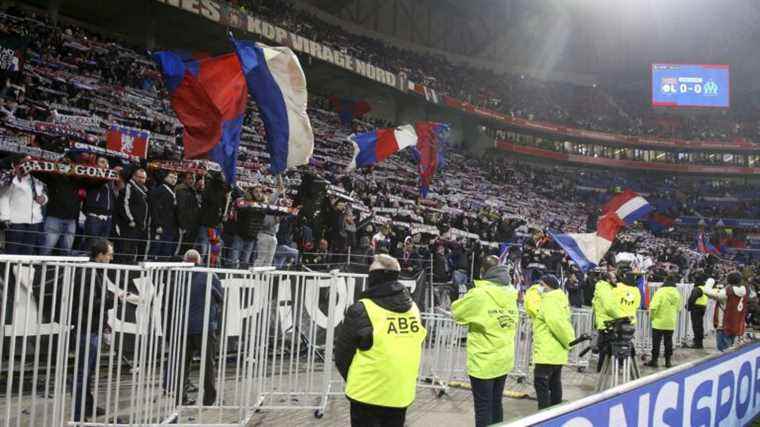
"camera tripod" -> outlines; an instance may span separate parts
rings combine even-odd
[[[640,372],[631,348],[623,348],[621,349],[614,349],[611,353],[607,354],[603,363],[597,385],[596,393],[636,379],[640,378]]]

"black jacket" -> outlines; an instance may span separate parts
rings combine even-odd
[[[116,205],[116,195],[111,182],[105,182],[92,186],[88,188],[85,202],[83,208],[83,212],[86,214],[105,215],[113,215],[114,209]]]
[[[433,260],[433,271],[434,281],[440,283],[448,283],[451,279],[451,272],[449,267],[448,260],[445,255],[436,253]]]
[[[261,209],[249,207],[246,207],[238,209],[237,222],[235,231],[239,237],[245,240],[255,240],[258,232],[262,227],[265,215],[265,212]]]
[[[78,194],[80,186],[76,180],[70,177],[61,175],[50,175],[40,174],[39,178],[47,184],[47,193],[49,200],[45,207],[46,207],[47,216],[61,219],[72,220],[78,220],[81,205],[81,201]]]
[[[210,180],[202,195],[201,209],[199,217],[199,225],[209,228],[214,228],[221,225],[223,217],[226,198],[226,192],[223,183],[219,184],[212,180]]]
[[[136,223],[136,228],[140,230],[147,230],[149,218],[148,199],[147,190],[137,185],[134,181],[130,180],[127,184],[119,199],[119,206],[120,214],[126,225],[132,222]]]
[[[701,297],[703,294],[702,290],[696,285],[695,285],[692,290],[688,299],[686,308],[690,311],[693,311],[698,308],[695,304],[697,299]],[[699,307],[700,310],[705,310],[705,307]]]
[[[362,303],[358,302],[349,307],[346,311],[344,320],[336,328],[334,344],[334,358],[336,367],[345,380],[357,349],[365,351],[370,349],[373,344],[373,329],[367,313]],[[358,299],[368,298],[384,309],[399,313],[403,313],[411,309],[413,301],[407,288],[397,281],[392,281],[373,286],[360,295]]]
[[[195,233],[198,229],[200,212],[201,208],[200,197],[195,189],[189,187],[183,184],[179,184],[176,188],[177,210],[178,214],[177,219],[179,227],[191,233]]]
[[[160,227],[166,232],[171,232],[175,234],[178,232],[177,212],[177,203],[174,191],[168,188],[166,184],[162,184],[150,190],[149,197],[152,226],[156,229]]]
[[[98,334],[107,324],[107,313],[109,309],[113,308],[114,296],[107,288],[107,273],[108,269],[89,269],[79,270],[75,273],[74,281],[72,286],[71,303],[72,310],[71,315],[71,321],[75,333],[87,333]],[[92,312],[90,328],[88,330],[88,314]],[[81,308],[81,318],[79,317]]]

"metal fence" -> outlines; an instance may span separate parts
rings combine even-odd
[[[679,311],[673,335],[673,340],[674,346],[684,346],[690,344],[693,339],[693,332],[690,313],[685,307],[689,297],[693,288],[693,284],[687,283],[681,283],[676,285],[682,297],[683,305]],[[637,319],[635,339],[635,346],[637,353],[642,354],[650,352],[652,348],[652,328],[649,310],[639,310],[637,314]],[[714,334],[713,317],[714,313],[715,301],[709,298],[703,319],[703,330],[706,337]],[[650,300],[661,285],[661,283],[648,283]]]
[[[0,424],[10,426],[161,425],[169,422],[187,425],[240,426],[248,424],[259,410],[281,411],[310,410],[318,417],[325,412],[329,399],[343,395],[344,383],[333,367],[333,344],[336,325],[342,321],[345,309],[355,302],[368,283],[366,274],[275,271],[270,268],[243,270],[200,267],[184,263],[144,263],[137,266],[93,263],[84,258],[0,256],[0,367]],[[456,324],[448,313],[430,308],[421,315],[428,334],[424,342],[418,386],[442,393],[455,381],[466,382],[466,328]],[[522,382],[529,377],[532,354],[532,324],[522,309],[515,339],[515,366],[510,376]],[[573,309],[571,319],[577,336],[593,331],[593,317],[589,308]],[[638,351],[650,350],[651,325],[646,311],[639,312],[636,338]],[[579,348],[569,354],[569,365],[582,370],[588,366],[590,353],[581,358]],[[689,339],[688,314],[681,314],[678,323],[678,341]],[[421,281],[404,281],[414,294]],[[685,298],[691,290],[690,285],[678,286]]]

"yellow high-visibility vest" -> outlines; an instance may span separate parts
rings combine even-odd
[[[636,324],[637,318],[637,313],[641,303],[641,294],[638,288],[633,286],[629,286],[623,283],[618,283],[614,291],[618,299],[622,315],[631,319],[632,324]]]
[[[411,309],[403,314],[384,309],[367,298],[359,301],[364,305],[373,328],[373,346],[367,351],[357,350],[350,366],[346,383],[346,395],[356,401],[373,405],[396,408],[406,408],[414,402],[423,341],[426,335],[426,330],[422,324],[418,308],[414,302]]]
[[[708,302],[708,298],[704,292],[704,286],[698,286],[698,288],[702,291],[702,295],[698,298],[695,300],[694,305],[697,306],[706,307],[706,306]]]

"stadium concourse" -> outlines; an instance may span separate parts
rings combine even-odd
[[[665,342],[665,364],[679,367],[753,342],[743,325],[760,323],[760,306],[757,302],[760,190],[754,177],[696,176],[586,167],[495,149],[508,132],[485,120],[476,124],[487,144],[475,148],[460,129],[439,138],[436,155],[407,148],[369,166],[352,172],[358,133],[373,139],[385,128],[402,129],[401,115],[372,110],[372,102],[332,95],[330,81],[342,81],[345,69],[312,67],[322,84],[308,84],[307,114],[314,137],[313,153],[307,163],[273,177],[272,121],[265,97],[251,97],[242,113],[235,183],[223,179],[231,166],[184,158],[190,140],[177,112],[176,83],[140,46],[133,46],[65,2],[51,1],[51,18],[34,2],[1,2],[0,41],[3,67],[0,85],[0,220],[2,227],[0,307],[0,420],[15,425],[43,425],[37,418],[139,424],[172,417],[184,424],[275,425],[347,425],[351,422],[334,336],[344,332],[337,326],[360,293],[388,276],[406,288],[425,326],[416,399],[406,415],[407,425],[469,426],[476,417],[467,369],[467,331],[451,319],[452,306],[485,280],[515,287],[515,367],[505,379],[504,422],[515,421],[537,412],[532,317],[528,305],[530,292],[548,293],[555,280],[565,296],[575,337],[604,331],[592,322],[600,283],[639,295],[628,316],[637,319],[634,342],[638,362],[651,359],[655,323],[649,305],[660,288],[676,286],[680,294]],[[666,126],[627,91],[543,81],[521,75],[497,74],[355,35],[287,2],[266,1],[161,2],[161,13],[204,15],[198,7],[222,6],[229,16],[250,13],[340,52],[425,85],[427,102],[447,95],[516,118],[623,135],[733,143],[752,154],[760,137],[754,105],[741,105],[717,117],[672,116]],[[595,371],[598,356],[572,349],[562,378],[563,402],[572,402],[595,393],[601,377]],[[585,269],[588,247],[567,248],[554,237],[593,234],[613,213],[618,224],[609,247],[592,260],[600,268]],[[631,193],[652,213],[630,224],[608,204]],[[741,331],[727,336],[723,310],[713,310],[714,304],[732,304],[740,283],[749,291],[739,297]],[[752,166],[754,153],[742,165],[731,154],[705,155],[704,165]],[[427,197],[420,197],[420,163],[432,159],[434,176]],[[443,106],[429,112],[421,100],[412,104],[418,126],[437,116]],[[385,253],[394,256],[399,265],[381,269],[389,276],[373,273]],[[704,343],[693,334],[696,321],[707,327]],[[197,53],[192,61],[182,52],[183,65],[209,59]],[[641,376],[662,372],[641,364]],[[185,83],[200,72],[188,65]],[[298,51],[301,63],[311,65],[312,58]],[[675,353],[668,355],[668,336],[674,340]]]

